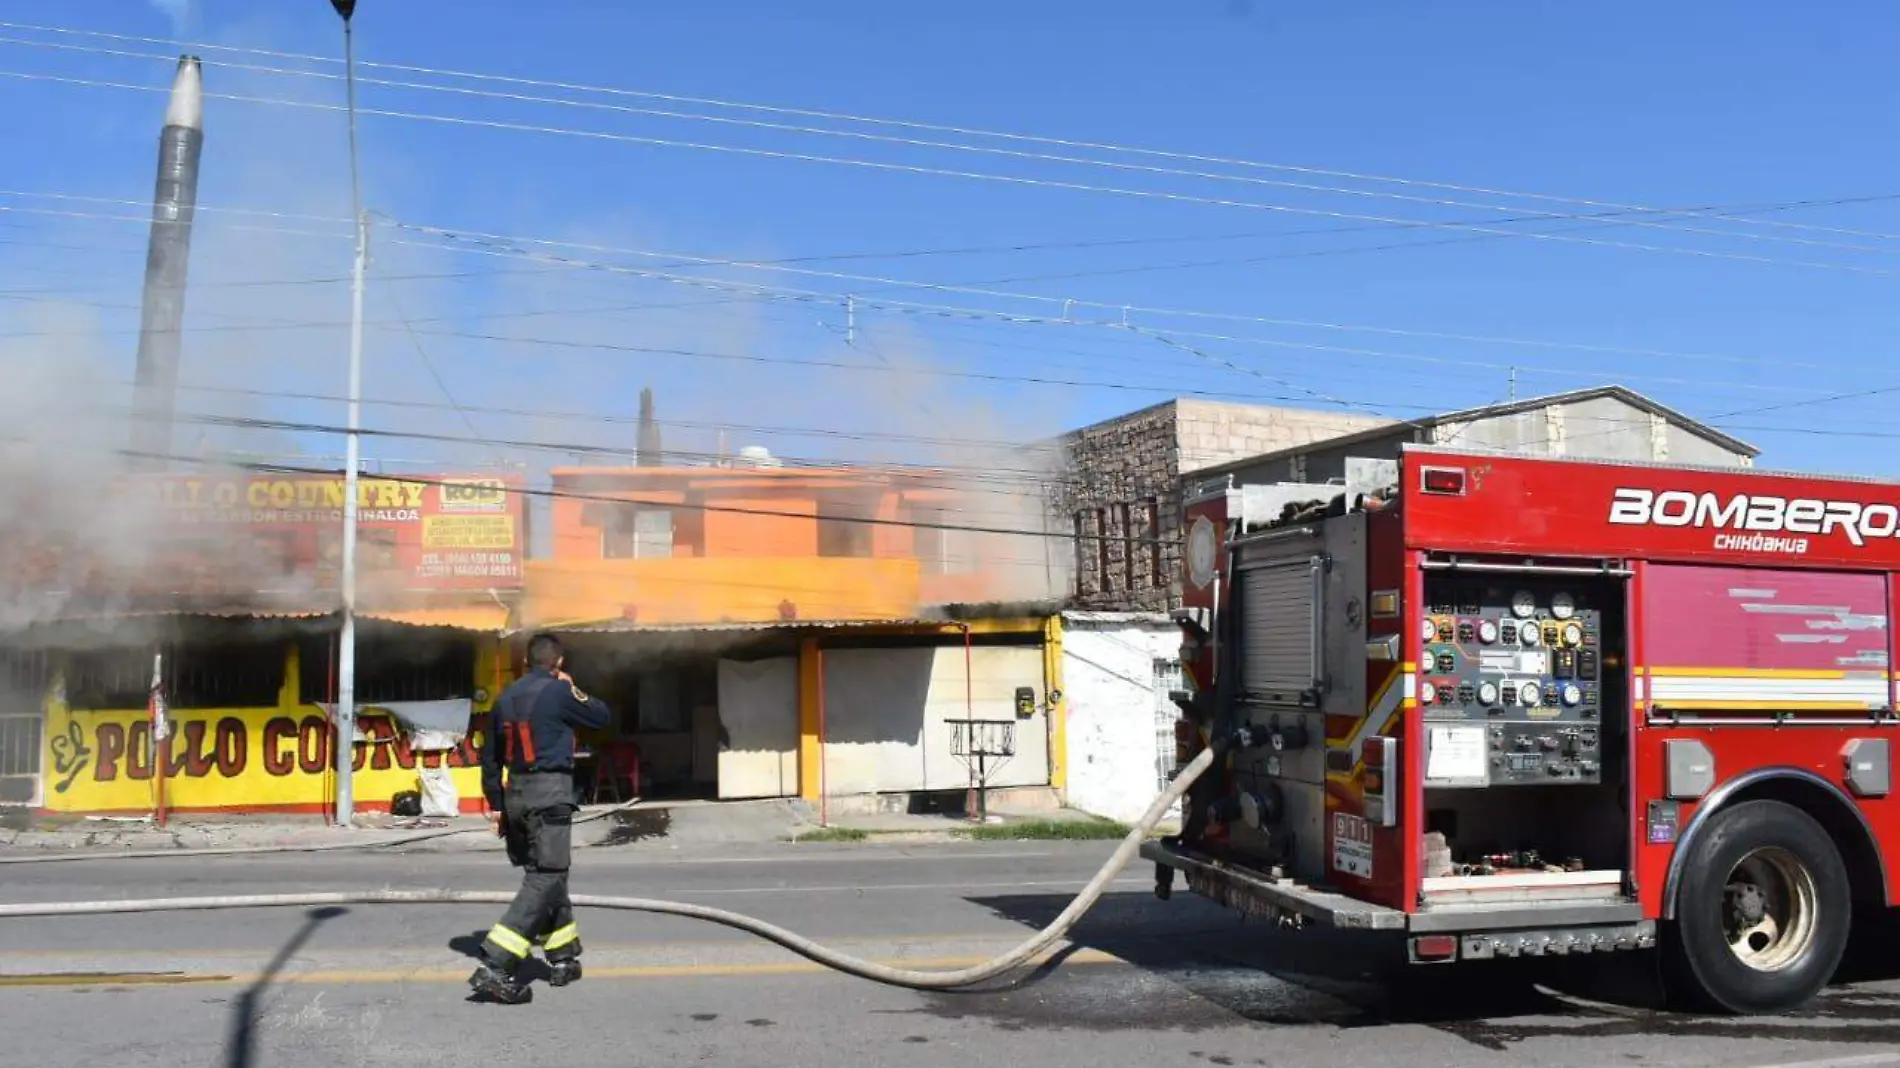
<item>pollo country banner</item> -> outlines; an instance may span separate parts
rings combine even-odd
[[[358,484],[358,562],[364,574],[411,589],[518,588],[522,581],[524,550],[522,478],[496,475],[360,476]],[[153,525],[152,539],[174,561],[201,555],[229,564],[231,546],[245,544],[252,563],[282,569],[281,573],[333,579],[341,561],[345,484],[343,475],[247,475],[227,476],[162,475],[129,477],[118,488],[140,519]]]

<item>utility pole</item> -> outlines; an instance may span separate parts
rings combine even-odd
[[[352,18],[357,0],[330,0],[333,7],[343,20],[352,212],[355,246],[351,285],[351,329],[349,346],[347,439],[340,583],[342,608],[338,656],[338,683],[335,723],[336,825],[343,828],[353,825],[353,768],[355,723],[356,567],[359,504],[360,426],[364,301],[368,229],[362,205],[357,143]]]

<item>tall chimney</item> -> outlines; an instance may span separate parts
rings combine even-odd
[[[651,388],[643,388],[640,397],[638,431],[638,441],[636,459],[637,466],[647,467],[664,466],[661,434],[655,419],[653,396]]]
[[[172,447],[173,421],[188,261],[203,139],[203,102],[200,58],[186,54],[179,59],[159,142],[159,156],[145,275],[135,377],[135,416],[131,433],[135,464],[149,468],[163,467]]]

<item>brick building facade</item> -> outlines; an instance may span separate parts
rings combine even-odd
[[[1051,499],[1055,521],[1073,534],[1074,604],[1085,609],[1165,611],[1178,605],[1178,547],[1180,501],[1188,483],[1228,476],[1240,484],[1341,480],[1348,457],[1396,459],[1406,443],[1456,444],[1482,450],[1634,461],[1675,461],[1717,466],[1749,466],[1758,454],[1755,448],[1626,387],[1609,385],[1402,422],[1361,415],[1179,399],[1082,428],[1057,439],[1066,459],[1068,477]]]
[[[1050,503],[1059,528],[1073,531],[1074,603],[1092,609],[1166,611],[1178,600],[1178,547],[1168,543],[1178,531],[1181,476],[1205,468],[1388,425],[1389,420],[1367,416],[1179,398],[1074,431],[1057,440],[1065,455],[1068,476]]]

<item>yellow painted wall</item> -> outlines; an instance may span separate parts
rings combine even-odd
[[[1044,623],[1044,642],[1043,646],[1045,683],[1042,698],[1047,705],[1050,758],[1050,784],[1066,801],[1067,779],[1067,697],[1063,690],[1063,621],[1061,615],[1052,615]]]
[[[822,797],[822,770],[823,746],[821,741],[823,688],[823,652],[816,637],[807,637],[801,641],[798,656],[798,706],[800,733],[799,765],[800,795],[807,800],[816,801]]]
[[[299,667],[295,645],[286,647],[287,673],[277,706],[268,708],[173,711],[173,731],[166,744],[165,804],[168,811],[326,811],[335,802],[329,722],[319,706],[298,704]],[[146,814],[158,801],[147,710],[77,710],[66,707],[57,682],[47,699],[42,806],[54,812]],[[367,706],[359,711],[359,727],[373,740],[357,744],[352,782],[356,807],[365,810],[385,810],[396,792],[418,789],[417,767],[447,761],[464,811],[478,812],[482,808],[478,748],[485,733],[480,720],[461,748],[446,754],[410,754],[394,721]],[[501,675],[501,643],[484,637],[478,650],[477,679],[487,698],[474,707],[476,717],[489,711]]]
[[[919,601],[919,564],[909,559],[790,557],[756,558],[699,558],[679,557],[617,560],[530,560],[522,615],[524,628],[547,627],[628,618],[642,625],[779,621],[782,602],[790,602],[802,620],[876,620],[914,617]]]

